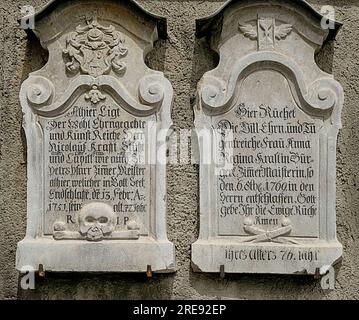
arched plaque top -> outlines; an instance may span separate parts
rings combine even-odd
[[[328,20],[315,10],[305,1],[294,1],[280,0],[266,1],[260,0],[244,1],[230,1],[212,16],[197,21],[197,31],[199,36],[209,33],[212,48],[218,52],[220,57],[218,66],[204,75],[198,86],[198,93],[200,104],[197,106],[209,115],[222,114],[234,107],[234,99],[240,90],[238,84],[247,74],[259,69],[273,69],[278,71],[291,79],[294,84],[294,90],[302,101],[303,106],[323,112],[331,111],[333,124],[340,127],[340,115],[343,103],[343,90],[338,82],[334,80],[332,75],[327,73],[320,69],[315,60],[315,53],[323,44],[326,39],[333,38],[342,24]]]
[[[312,26],[316,29],[318,35],[322,36],[323,42],[335,39],[338,32],[342,25],[340,22],[329,20],[314,8],[307,2],[303,0],[296,0],[292,1],[286,0],[275,0],[271,1],[255,0],[230,0],[221,7],[215,12],[209,16],[201,18],[196,21],[196,34],[198,38],[200,38],[214,33],[214,31],[223,26],[223,18],[227,15],[229,15],[231,11],[241,11],[248,8],[261,7],[263,8],[277,6],[288,9],[303,17],[304,19],[312,22]],[[332,25],[333,27],[326,29],[321,29],[321,21],[326,18],[326,23]],[[310,32],[305,35],[312,41]]]
[[[32,72],[30,78],[24,82],[22,87],[24,107],[26,111],[28,104],[34,112],[44,116],[53,116],[67,109],[71,101],[83,94],[87,94],[91,102],[97,105],[101,102],[105,102],[107,93],[117,99],[121,99],[126,102],[121,105],[131,113],[144,116],[158,112],[165,102],[170,99],[172,90],[161,72],[148,68],[145,62],[145,57],[148,52],[153,49],[153,45],[160,35],[163,39],[166,35],[166,22],[164,18],[153,15],[141,8],[135,1],[113,0],[90,0],[62,1],[52,0],[44,8],[34,15],[34,27],[32,31],[39,39],[43,47],[49,51],[48,63],[39,70]]]
[[[96,6],[97,7],[97,18],[101,20],[104,6],[113,6],[117,7],[125,18],[114,17],[114,19],[110,19],[110,23],[117,24],[140,39],[151,42],[158,39],[156,38],[167,39],[167,22],[165,17],[159,16],[149,12],[143,8],[135,0],[107,0],[103,1],[93,0],[74,1],[64,0],[50,0],[47,4],[34,14],[35,29],[26,29],[27,32],[32,32],[40,39],[42,44],[47,48],[47,42],[61,33],[65,31],[64,27],[68,27],[69,23],[65,26],[63,22],[64,17],[63,13],[71,14],[72,10],[78,6],[85,8],[100,2],[101,6]],[[43,22],[52,15],[53,26]],[[78,19],[72,16],[73,24],[78,24]],[[84,18],[86,19],[85,15],[90,15],[85,9]],[[47,33],[44,38],[43,33]],[[109,19],[108,14],[106,19]],[[94,12],[96,10],[90,9]]]

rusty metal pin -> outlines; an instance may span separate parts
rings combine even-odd
[[[42,264],[39,264],[38,275],[43,278],[45,277],[46,273]]]
[[[225,278],[225,274],[224,265],[220,265],[220,278],[223,279]]]
[[[153,273],[152,272],[151,265],[147,265],[147,269],[146,274],[148,278],[152,278]]]
[[[315,275],[314,274],[314,279],[320,279],[321,277],[320,273],[320,269],[318,268],[316,268]]]

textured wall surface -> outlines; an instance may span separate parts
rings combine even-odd
[[[19,288],[19,276],[15,266],[16,243],[24,237],[26,217],[26,143],[21,126],[22,116],[18,96],[20,85],[29,73],[40,68],[46,61],[47,55],[36,39],[29,39],[23,30],[18,27],[16,20],[21,17],[20,6],[32,4],[38,10],[47,0],[0,0],[0,59],[1,63],[0,78],[0,271],[0,299],[168,299],[172,298],[219,299],[359,299],[359,220],[358,216],[359,200],[358,192],[359,188],[359,111],[357,103],[359,99],[359,0],[309,0],[317,10],[323,5],[333,5],[336,10],[336,19],[344,23],[335,43],[329,43],[318,55],[317,60],[321,68],[332,73],[345,89],[346,98],[343,115],[343,128],[339,137],[338,147],[337,198],[338,236],[344,247],[343,262],[337,266],[336,291],[323,291],[318,280],[308,276],[227,275],[223,281],[218,275],[196,274],[190,270],[190,245],[195,241],[198,234],[198,167],[194,165],[168,166],[168,237],[175,243],[178,272],[170,275],[155,275],[149,281],[144,274],[107,274],[103,275],[83,274],[50,274],[36,283],[36,290],[24,291]],[[209,50],[206,40],[195,40],[195,19],[212,13],[226,1],[211,0],[191,1],[139,0],[140,5],[150,11],[167,17],[169,38],[165,41],[159,41],[147,58],[150,67],[163,71],[173,85],[175,96],[172,115],[175,128],[191,129],[193,122],[193,106],[197,82],[206,71],[216,66],[217,56]]]

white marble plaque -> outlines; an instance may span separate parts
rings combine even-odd
[[[255,273],[310,274],[324,274],[342,256],[342,247],[336,237],[335,189],[336,143],[343,103],[343,90],[338,82],[318,67],[314,59],[315,53],[329,37],[334,37],[340,25],[332,21],[333,29],[323,29],[321,23],[323,18],[304,2],[295,5],[287,1],[274,1],[267,5],[258,0],[240,4],[233,1],[213,17],[198,22],[198,34],[211,33],[213,49],[219,51],[220,59],[218,67],[204,75],[198,87],[198,100],[195,110],[201,157],[200,194],[200,237],[192,246],[192,261],[195,272]],[[210,132],[212,143],[210,152],[206,152],[210,141],[203,138],[206,132]]]
[[[149,69],[144,62],[144,56],[152,47],[159,34],[165,36],[165,20],[151,15],[140,8],[135,3],[119,4],[114,1],[65,2],[53,1],[35,16],[35,32],[44,47],[49,50],[49,60],[41,70],[32,73],[22,85],[20,95],[28,148],[28,206],[26,237],[18,244],[17,267],[19,271],[26,266],[47,271],[128,272],[170,272],[175,270],[174,247],[166,238],[166,136],[171,124],[172,87],[162,73]]]

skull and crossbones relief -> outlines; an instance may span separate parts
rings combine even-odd
[[[115,230],[117,219],[115,214],[111,206],[105,203],[97,202],[93,202],[82,207],[78,215],[78,221],[79,227],[78,232],[67,230],[67,227],[65,223],[61,221],[56,221],[53,226],[53,236],[55,240],[81,240],[94,241],[123,239],[138,239],[140,235],[140,228],[136,222],[131,220],[127,226],[127,230]]]
[[[91,203],[84,206],[81,210],[78,217],[79,224],[79,228],[81,235],[86,237],[90,241],[98,241],[102,240],[105,236],[109,236],[115,229],[116,221],[116,216],[112,209],[112,207],[104,203]]]

